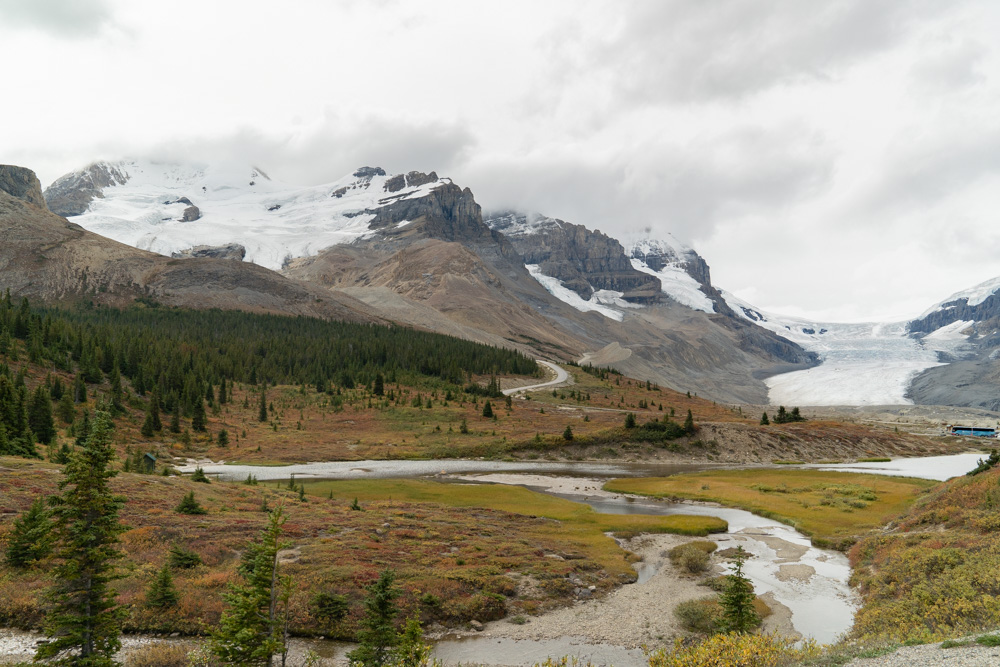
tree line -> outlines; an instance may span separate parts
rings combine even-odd
[[[459,385],[475,374],[538,375],[537,363],[520,352],[398,326],[327,321],[311,318],[212,310],[200,311],[142,305],[121,309],[86,304],[70,309],[33,306],[26,298],[15,304],[8,291],[0,300],[0,355],[17,362],[25,352],[29,362],[76,375],[68,387],[57,377],[31,392],[25,382],[24,369],[15,375],[6,362],[0,363],[0,454],[36,456],[35,443],[49,444],[56,434],[52,425],[53,401],[59,414],[71,415],[75,403],[87,402],[88,385],[109,382],[112,415],[124,411],[124,379],[139,396],[151,395],[158,412],[203,422],[204,402],[225,404],[235,382],[256,386],[283,384],[311,385],[320,391],[429,377]]]

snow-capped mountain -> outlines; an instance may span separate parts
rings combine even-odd
[[[419,197],[451,180],[437,178],[436,173],[388,176],[381,168],[366,167],[329,184],[305,187],[289,185],[271,179],[260,168],[230,164],[197,166],[141,160],[125,160],[111,163],[97,163],[61,178],[45,190],[49,207],[57,213],[75,215],[74,222],[91,231],[135,247],[167,255],[179,254],[195,246],[223,246],[237,243],[245,248],[245,259],[271,269],[279,269],[291,258],[309,256],[328,246],[351,242],[374,233],[368,226],[375,218],[377,209],[389,203]]]
[[[668,233],[655,239],[645,238],[629,244],[625,249],[632,265],[636,270],[656,276],[660,281],[662,291],[672,299],[690,308],[708,313],[717,312],[714,303],[707,293],[705,287],[710,285],[707,264],[692,248],[681,243]]]

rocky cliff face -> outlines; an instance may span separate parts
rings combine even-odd
[[[40,182],[34,172],[29,169],[12,165],[0,165],[0,190],[16,198],[43,209],[47,207],[41,188]]]
[[[130,179],[127,173],[105,162],[95,163],[80,171],[63,176],[46,189],[44,195],[49,208],[55,213],[64,217],[80,215],[84,213],[93,199],[103,197],[104,188],[114,185],[123,185]]]
[[[485,221],[490,228],[505,235],[528,264],[537,265],[543,274],[557,278],[567,287],[588,300],[596,290],[610,290],[623,293],[626,300],[646,304],[660,301],[660,281],[655,277],[638,271],[633,268],[621,244],[616,240],[598,231],[556,219],[508,211],[500,211],[489,215]]]

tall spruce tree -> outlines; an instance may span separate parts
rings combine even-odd
[[[268,418],[268,411],[266,397],[266,390],[264,386],[262,386],[260,392],[260,399],[258,417],[258,421],[262,422],[266,422]]]
[[[125,499],[113,494],[108,481],[118,473],[110,465],[117,458],[112,443],[113,422],[109,412],[101,410],[95,413],[84,446],[64,468],[64,477],[59,486],[61,494],[53,499],[53,516],[58,547],[56,555],[61,561],[54,571],[55,582],[51,592],[52,606],[46,615],[45,630],[51,640],[37,649],[36,660],[48,660],[50,664],[92,667],[110,667],[116,664],[112,658],[120,648],[120,631],[121,612],[109,583],[116,578],[114,561],[122,556],[117,547],[119,534],[124,530],[118,516]]]
[[[382,667],[390,663],[393,656],[393,650],[399,642],[399,636],[394,626],[394,619],[399,612],[395,602],[401,592],[395,585],[395,574],[393,570],[387,569],[381,572],[379,578],[367,587],[367,592],[364,602],[365,614],[361,623],[362,628],[357,634],[360,646],[346,655],[351,664],[360,664],[366,667]]]
[[[270,513],[268,521],[258,541],[247,546],[238,569],[241,581],[230,584],[224,596],[226,608],[211,641],[211,652],[225,665],[273,665],[274,654],[284,654],[286,649],[283,634],[284,623],[283,616],[288,615],[287,602],[283,610],[279,609],[282,588],[288,588],[289,583],[280,576],[277,553],[288,545],[280,539],[286,517],[280,506]]]
[[[193,399],[194,402],[192,416],[192,430],[199,432],[205,432],[207,429],[207,417],[204,402],[202,398],[199,396]]]

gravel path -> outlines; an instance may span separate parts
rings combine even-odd
[[[904,646],[889,654],[873,658],[855,659],[848,663],[848,667],[929,667],[941,665],[951,667],[983,667],[1000,665],[1000,647],[985,647],[973,642],[969,645],[950,648],[941,648],[941,643],[915,646]]]

